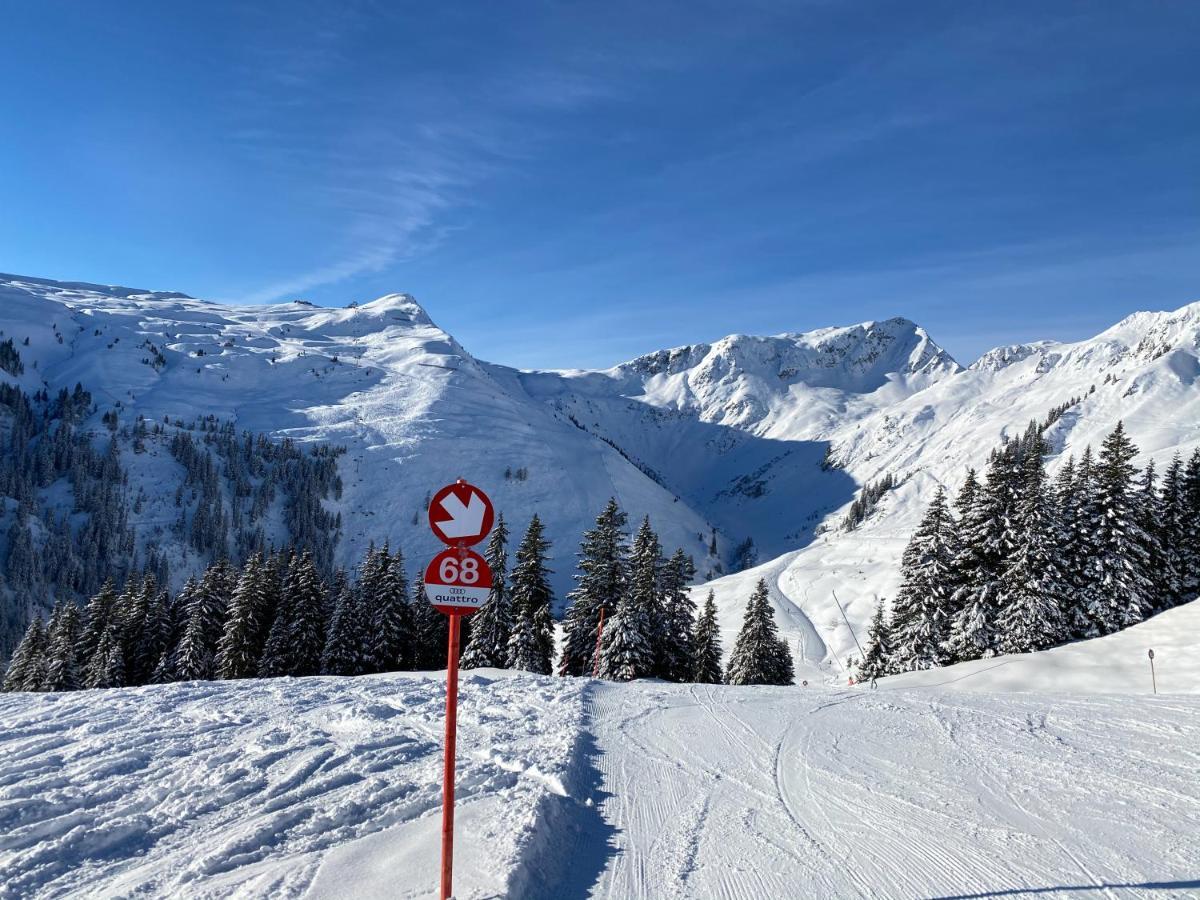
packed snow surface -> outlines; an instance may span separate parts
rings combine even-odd
[[[181,684],[99,692],[0,695],[0,897],[423,897],[437,893],[445,678],[396,675],[352,679],[324,678]],[[535,840],[544,804],[567,793],[564,783],[580,736],[582,682],[514,677],[484,671],[463,674],[459,717],[457,870],[463,899],[519,893],[523,858]]]
[[[1090,893],[1112,897],[1189,897],[1200,893],[1200,799],[1196,779],[1200,695],[981,694],[894,686],[753,688],[655,683],[614,684],[485,671],[464,676],[460,714],[456,864],[456,897],[572,898],[981,897]],[[397,675],[164,686],[52,695],[0,695],[0,897],[250,897],[381,898],[433,896],[437,884],[443,684],[441,677]]]
[[[927,690],[754,688],[646,684],[598,687],[591,696],[590,719],[596,735],[604,818],[613,830],[614,850],[588,896],[612,898],[971,898],[1021,896],[1195,897],[1200,890],[1200,807],[1195,770],[1200,732],[1200,698],[969,694]]]

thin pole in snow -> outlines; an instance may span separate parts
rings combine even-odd
[[[1155,654],[1153,649],[1148,649],[1148,657],[1150,662],[1150,666],[1152,678],[1152,689],[1154,694],[1157,695],[1156,683],[1156,679],[1154,665]]]
[[[835,591],[831,591],[833,597],[841,613],[842,617],[851,633],[860,655],[860,659],[865,657],[863,650],[855,632],[848,619]]]
[[[460,615],[450,613],[448,648],[443,795],[441,878],[440,899],[447,900],[452,896],[452,876],[453,862],[456,731],[458,688],[458,663],[460,636]]]

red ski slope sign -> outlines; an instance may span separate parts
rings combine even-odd
[[[485,559],[473,551],[463,548],[449,548],[435,556],[425,570],[425,591],[428,601],[440,611],[448,615],[469,614],[479,609],[487,599],[492,585],[493,575]]]
[[[483,491],[459,479],[456,483],[442,488],[432,498],[428,509],[430,526],[435,536],[444,543],[451,546],[471,546],[480,542],[493,527],[494,511],[491,501]]]

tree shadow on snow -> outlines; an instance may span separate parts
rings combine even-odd
[[[1162,890],[1177,891],[1189,889],[1200,889],[1200,878],[1190,880],[1146,882],[1138,883],[1108,883],[1081,885],[1065,885],[1041,887],[1023,887],[959,894],[940,895],[930,900],[982,900],[986,898],[1078,892],[1095,892],[1111,890]]]

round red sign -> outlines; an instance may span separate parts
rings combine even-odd
[[[449,615],[474,613],[488,598],[493,581],[493,575],[485,559],[474,551],[463,548],[450,548],[436,555],[426,568],[425,575],[425,591],[427,600],[440,611]]]
[[[481,541],[493,527],[494,511],[491,501],[483,491],[461,480],[439,490],[432,498],[428,510],[430,527],[437,538],[450,546],[471,546]]]

